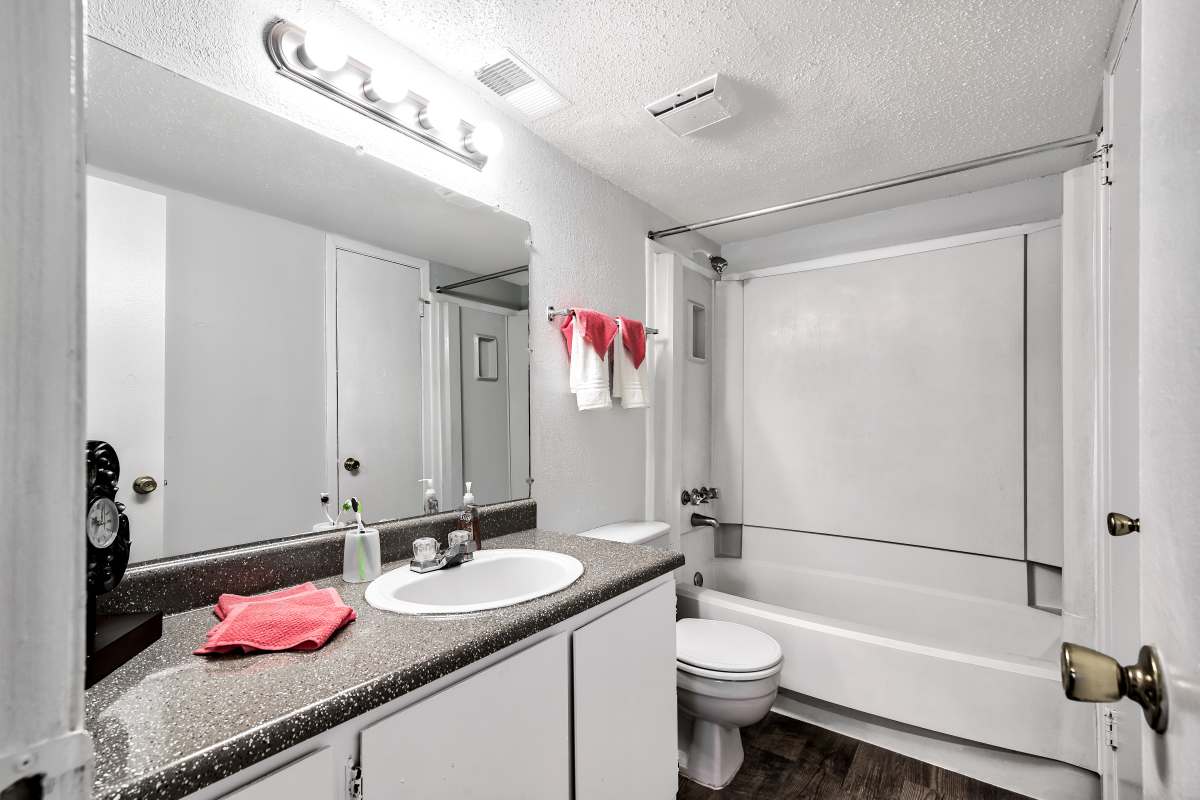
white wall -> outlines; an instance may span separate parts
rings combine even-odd
[[[898,542],[1017,559],[1024,558],[1024,456],[1023,335],[1024,237],[1017,236],[876,261],[745,281],[744,520],[745,524]]]
[[[531,223],[533,242],[530,279],[531,335],[531,392],[533,496],[539,501],[539,523],[552,529],[579,530],[614,520],[642,517],[646,454],[643,411],[615,408],[609,413],[579,414],[567,389],[564,349],[557,330],[537,318],[536,310],[547,305],[584,305],[636,317],[645,315],[645,232],[674,221],[575,163],[482,100],[473,90],[455,82],[326,0],[301,4],[255,0],[233,4],[219,0],[99,0],[89,4],[89,34],[127,51],[364,150],[461,193],[494,203]],[[303,26],[321,16],[342,29],[366,62],[386,57],[401,67],[424,92],[456,100],[469,115],[496,122],[506,137],[506,148],[481,174],[275,74],[262,45],[262,35],[268,21],[282,12]],[[716,251],[715,245],[698,237],[680,237],[671,244],[686,253],[695,247]]]
[[[1059,218],[1062,210],[1061,176],[1056,174],[978,191],[798,228],[770,236],[734,242],[723,246],[721,254],[729,260],[729,272],[739,272],[861,250]]]

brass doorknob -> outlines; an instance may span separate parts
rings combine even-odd
[[[1151,646],[1142,646],[1137,663],[1125,667],[1110,656],[1075,643],[1063,643],[1061,653],[1061,680],[1067,698],[1075,701],[1099,703],[1114,702],[1126,696],[1142,706],[1145,719],[1149,727],[1159,734],[1167,729],[1168,709],[1165,685],[1161,665],[1156,651]]]
[[[343,465],[345,470],[352,473],[356,473],[361,466],[359,460],[353,457],[348,457],[344,460]]]
[[[146,495],[155,491],[158,487],[158,482],[152,476],[144,475],[136,478],[133,482],[132,487],[134,492],[140,495]]]
[[[1109,534],[1114,537],[1123,536],[1140,531],[1140,519],[1132,518],[1127,515],[1117,512],[1110,512],[1107,516],[1107,526]]]

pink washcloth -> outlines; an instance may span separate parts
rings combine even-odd
[[[299,585],[263,594],[248,596],[244,596],[233,594],[221,594],[213,610],[215,615],[220,619],[224,619],[233,606],[241,603],[279,600],[291,596],[317,590],[313,582],[306,582]]]
[[[618,330],[617,321],[608,315],[589,309],[573,309],[560,326],[569,358],[572,356],[572,330],[574,325],[579,325],[585,341],[591,344],[602,360],[605,359]]]
[[[335,588],[299,592],[277,599],[264,600],[260,598],[228,606],[225,618],[208,632],[205,643],[193,653],[198,655],[237,652],[251,653],[256,651],[313,650],[320,648],[340,629],[357,618],[354,610],[343,603]]]

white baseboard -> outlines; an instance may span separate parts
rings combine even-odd
[[[981,781],[1039,800],[1101,800],[1100,776],[1093,772],[1060,762],[953,737],[874,716],[781,689],[773,711]]]

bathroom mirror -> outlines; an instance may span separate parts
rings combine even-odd
[[[528,224],[275,115],[93,40],[88,47],[87,194],[87,437],[114,445],[122,465],[117,497],[130,517],[135,562],[308,532],[326,520],[320,496],[327,492],[332,515],[340,499],[358,495],[370,521],[424,513],[428,478],[444,511],[460,506],[466,480],[480,505],[529,496],[528,331]],[[499,271],[503,277],[470,282]]]

